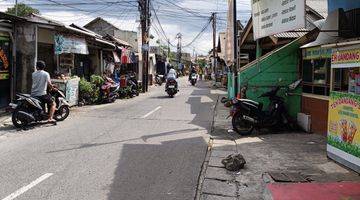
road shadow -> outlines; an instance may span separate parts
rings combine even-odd
[[[198,178],[205,155],[207,144],[202,137],[196,137],[194,138],[163,142],[159,145],[155,144],[124,144],[121,154],[108,195],[108,200],[117,200],[124,199],[128,200],[153,199],[170,199],[175,200],[194,199]]]
[[[187,133],[202,130],[198,128],[195,128],[191,129],[186,129],[175,131],[164,132],[156,134],[151,135],[147,135],[139,137],[123,140],[109,142],[99,143],[92,143],[76,144],[72,144],[77,147],[63,149],[45,152],[48,153],[56,153],[68,151],[85,149],[90,148],[108,145],[116,144],[134,141],[141,140],[144,142],[146,142],[150,139],[158,137],[168,136],[172,135],[183,134]]]

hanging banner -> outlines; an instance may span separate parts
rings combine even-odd
[[[59,55],[60,54],[68,53],[83,54],[89,54],[88,47],[86,43],[85,39],[81,38],[71,37],[60,35],[56,35],[54,36],[55,42],[55,54]]]
[[[254,34],[254,40],[268,36],[305,27],[305,0],[252,0],[252,15]]]
[[[332,54],[332,68],[344,68],[359,67],[360,65],[360,49],[333,49]]]
[[[334,92],[331,92],[329,105],[328,136],[328,149],[327,147],[329,153],[335,155],[349,163],[351,163],[349,167],[353,168],[355,170],[360,169],[360,96],[354,94]]]

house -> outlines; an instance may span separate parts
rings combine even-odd
[[[324,21],[324,16],[316,10],[322,10],[327,4],[326,0],[317,1],[319,8],[313,8],[308,5],[306,7],[306,27],[302,29],[285,32],[259,39],[256,43],[253,38],[253,30],[252,19],[250,19],[241,36],[240,48],[241,52],[249,55],[249,63],[241,67],[236,80],[239,86],[237,91],[234,91],[234,88],[229,88],[230,97],[239,95],[241,88],[247,86],[247,98],[262,102],[266,106],[270,103],[266,98],[258,99],[261,94],[270,90],[274,86],[286,87],[297,80],[301,79],[300,66],[302,61],[300,48],[301,46],[314,40],[319,34],[321,25]],[[294,95],[285,96],[283,91],[279,92],[285,99],[289,114],[296,119],[297,114],[301,112],[301,104],[302,100],[300,87],[293,91]]]
[[[37,60],[43,60],[46,64],[46,71],[48,71],[53,79],[58,79],[60,76],[69,78],[75,75],[79,77],[89,78],[93,74],[101,75],[104,71],[104,55],[113,56],[113,53],[117,47],[113,43],[102,38],[102,36],[87,30],[80,29],[73,25],[69,26],[51,19],[36,14],[32,14],[28,17],[24,18],[20,18],[10,15],[4,13],[0,13],[0,20],[5,24],[12,24],[12,29],[7,34],[13,44],[13,51],[11,56],[13,61],[11,68],[10,79],[12,91],[10,92],[13,94],[17,92],[29,93],[31,89],[31,84],[32,80],[31,75],[35,68],[35,64]]]
[[[117,27],[104,19],[100,17],[98,17],[93,20],[84,26],[84,28],[88,29],[97,33],[103,36],[109,35],[119,40],[125,41],[126,42],[132,47],[135,52],[139,52],[138,45],[138,37],[137,32],[132,31],[122,30]]]

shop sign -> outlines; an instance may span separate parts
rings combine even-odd
[[[360,65],[360,49],[356,49],[344,50],[333,49],[332,52],[332,68],[344,68],[359,67]]]
[[[55,35],[54,40],[55,38],[55,54],[59,55],[60,54],[68,53],[83,54],[89,54],[88,47],[86,43],[85,39],[81,38],[72,37],[60,35]]]
[[[279,33],[297,29],[305,27],[305,0],[252,0],[252,13],[254,32],[254,40]]]
[[[328,152],[336,155],[355,165],[360,166],[360,96],[358,95],[347,93],[331,92],[329,106],[328,133]]]
[[[0,73],[0,80],[8,80],[10,78],[10,74],[8,73]]]
[[[303,58],[304,60],[308,60],[324,58],[331,58],[332,54],[332,49],[328,48],[313,47],[315,48],[311,48],[305,49],[303,51]]]

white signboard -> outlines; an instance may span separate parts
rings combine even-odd
[[[260,38],[272,35],[279,33],[301,28],[305,28],[305,0],[252,0],[252,16],[254,32],[254,39],[256,40]]]
[[[89,54],[88,47],[86,42],[85,39],[81,38],[72,37],[68,37],[61,35],[56,35],[54,36],[55,42],[55,54],[57,55],[66,53],[85,54]]]

